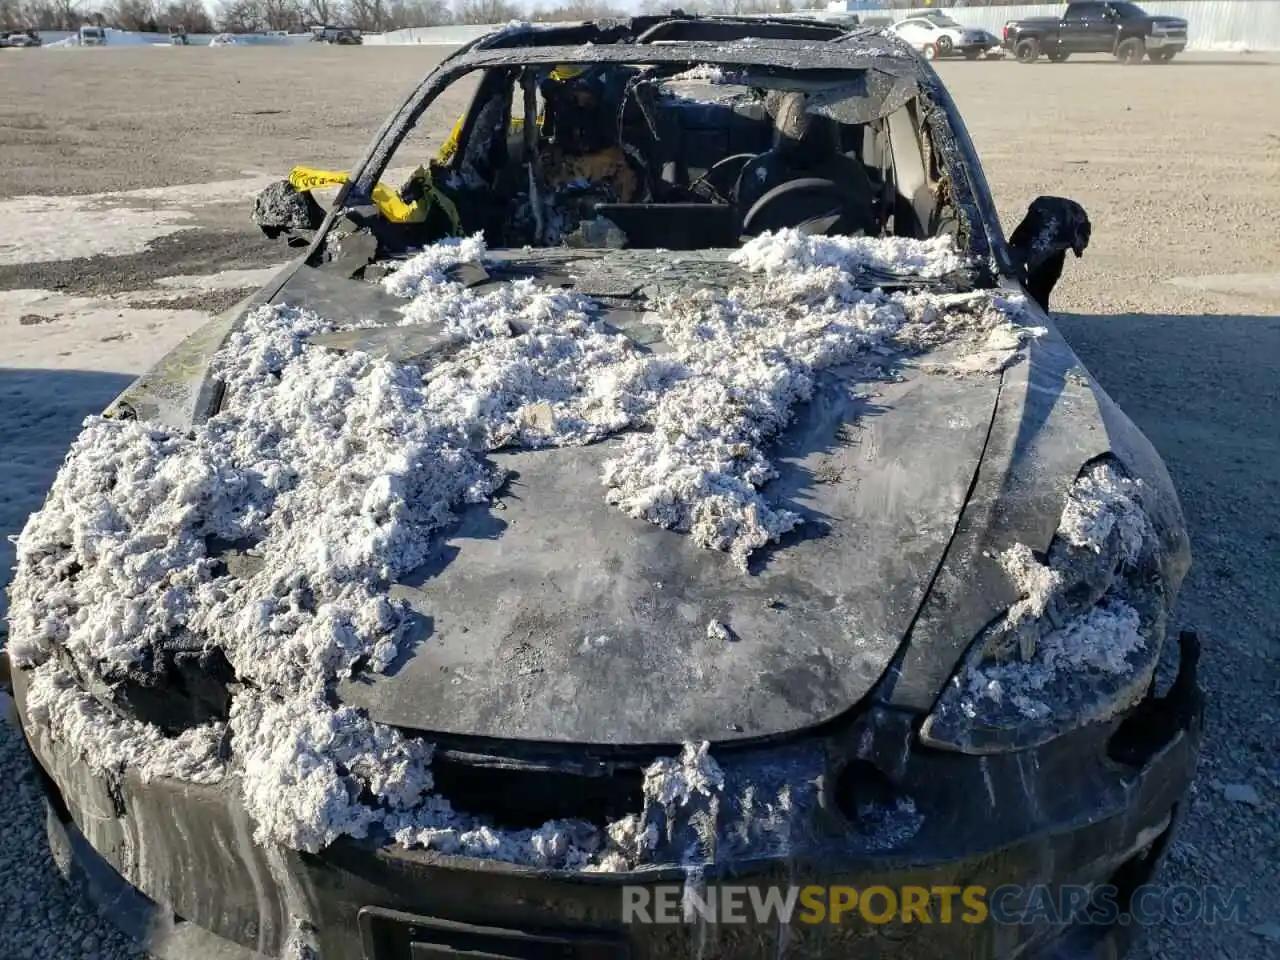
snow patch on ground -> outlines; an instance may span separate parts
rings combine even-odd
[[[157,239],[199,227],[193,209],[252,200],[270,180],[255,178],[64,197],[24,196],[0,200],[0,221],[10,226],[0,237],[0,265],[15,265],[78,259],[99,255],[119,256],[142,252]]]
[[[275,265],[261,268],[231,269],[208,275],[182,275],[160,278],[155,281],[156,286],[164,289],[175,295],[189,293],[256,288],[263,286],[285,267],[287,263],[280,263]],[[119,295],[121,299],[143,299],[147,295],[142,292]]]
[[[94,208],[78,197],[21,197],[0,201],[0,221],[22,227],[7,231],[0,239],[0,266],[77,259],[99,255],[122,255],[143,252],[154,240],[196,227],[192,213],[179,209],[148,209],[124,207]]]
[[[727,551],[743,567],[751,550],[794,525],[795,518],[768,505],[758,488],[773,472],[762,449],[811,390],[814,371],[865,352],[894,354],[943,343],[979,345],[1010,320],[1010,310],[985,295],[886,294],[857,288],[852,271],[859,262],[936,275],[957,257],[935,243],[822,244],[787,233],[749,245],[741,256],[751,278],[726,298],[698,292],[657,305],[670,353],[654,357],[597,322],[591,300],[524,281],[479,294],[445,278],[448,266],[484,256],[476,237],[428,249],[386,284],[407,295],[406,322],[440,321],[463,341],[457,353],[423,367],[310,346],[307,337],[335,329],[324,317],[284,305],[252,310],[213,361],[226,388],[220,412],[188,433],[90,416],[47,496],[18,539],[9,649],[18,667],[33,668],[52,735],[76,745],[90,764],[111,771],[134,756],[152,772],[211,780],[233,770],[260,840],[309,851],[380,827],[402,843],[544,866],[622,870],[654,845],[653,811],[720,790],[725,779],[703,744],[656,763],[645,774],[646,810],[601,830],[583,823],[549,823],[536,830],[502,830],[461,812],[432,792],[431,747],[328,701],[326,687],[338,677],[385,669],[397,654],[406,613],[378,588],[420,566],[456,505],[487,500],[505,480],[477,455],[504,446],[582,445],[636,425],[653,431],[629,435],[605,471],[605,496],[637,517],[690,532],[698,544]],[[82,690],[162,674],[168,649],[192,645],[221,650],[237,676],[229,720],[167,739],[154,728],[121,717]],[[230,576],[227,557],[242,546],[257,563]]]
[[[80,296],[42,289],[0,290],[0,335],[5,345],[4,367],[12,369],[78,369],[90,355],[95,369],[139,374],[210,317],[209,312],[182,305],[179,301],[227,290],[250,290],[267,282],[284,264],[259,269],[229,270],[207,275],[177,276],[158,279],[153,288],[106,295]]]

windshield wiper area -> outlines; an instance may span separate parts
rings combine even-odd
[[[876,286],[886,290],[921,289],[939,293],[962,293],[996,286],[995,279],[990,270],[981,264],[974,264],[947,273],[939,277],[924,277],[907,273],[897,273],[872,267],[863,267],[858,274],[858,281],[868,281]]]

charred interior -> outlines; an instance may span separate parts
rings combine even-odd
[[[341,197],[337,232],[317,255],[322,263],[350,250],[341,240],[359,234],[371,260],[392,257],[450,236],[483,235],[489,249],[566,247],[692,250],[735,247],[761,233],[792,227],[808,235],[924,238],[951,234],[963,245],[968,232],[961,202],[965,187],[953,184],[945,158],[950,136],[944,119],[909,69],[898,69],[891,56],[869,56],[832,25],[777,23],[767,30],[738,23],[667,20],[616,37],[597,37],[566,63],[550,60],[562,48],[529,44],[484,62],[449,72],[407,112],[414,120],[388,134],[372,162]],[[437,157],[420,156],[413,131],[440,90],[479,70],[476,92]],[[725,53],[740,43],[748,52],[763,39],[796,54],[822,53],[815,65],[796,58],[796,70]],[[302,185],[289,229],[322,216]],[[397,188],[367,181],[389,169],[413,171]]]
[[[409,203],[433,189],[447,189],[457,218],[446,226],[459,235],[482,231],[491,247],[556,246],[692,249],[733,246],[766,230],[794,227],[813,234],[927,237],[943,231],[954,218],[938,201],[938,171],[912,170],[905,158],[895,160],[894,133],[919,131],[913,106],[884,117],[885,93],[870,70],[851,71],[822,80],[785,80],[698,66],[604,64],[489,72],[460,128],[456,150],[435,173],[420,168],[399,193]],[[423,226],[432,240],[450,218],[445,209]],[[929,183],[930,188],[908,202],[903,186]]]

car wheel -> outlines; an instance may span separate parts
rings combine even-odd
[[[1025,39],[1018,42],[1015,48],[1015,54],[1019,63],[1031,63],[1038,59],[1040,53],[1040,49],[1038,41],[1034,39]]]
[[[977,60],[981,54],[982,51],[974,49],[965,51],[964,56],[966,60]]]
[[[950,37],[944,34],[937,40],[937,52],[939,56],[948,56],[952,51],[953,43]]]
[[[1117,48],[1116,57],[1122,63],[1128,65],[1141,64],[1145,54],[1145,42],[1140,38],[1133,37],[1122,41]]]
[[[936,59],[938,55],[938,49],[936,45],[932,44],[925,44],[922,50],[922,54],[926,60],[932,61]]]
[[[1069,58],[1070,54],[1065,52],[1057,52],[1048,54],[1048,58],[1050,61],[1055,63],[1064,62]]]
[[[1152,63],[1166,63],[1172,60],[1174,55],[1174,51],[1159,51],[1155,52],[1151,52],[1147,55]]]

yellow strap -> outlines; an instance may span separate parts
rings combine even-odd
[[[465,120],[465,113],[456,120],[448,137],[438,152],[437,159],[442,163],[448,164],[456,152],[463,125]]]
[[[458,235],[461,230],[460,216],[454,203],[447,195],[435,185],[429,169],[425,167],[420,167],[412,174],[411,179],[419,179],[422,183],[424,194],[423,203],[428,210],[432,203],[438,204],[450,220],[452,235]]]
[[[341,185],[347,183],[349,179],[349,173],[324,171],[297,165],[291,171],[288,178],[291,185],[300,192],[307,192],[314,189]]]
[[[381,213],[387,220],[397,223],[417,223],[426,219],[434,196],[439,197],[439,192],[431,188],[423,200],[408,204],[403,201],[395,190],[383,183],[376,183],[371,192],[371,198]],[[291,185],[300,192],[307,192],[316,189],[343,185],[349,181],[349,174],[344,172],[326,171],[300,166],[292,169],[288,178]],[[457,216],[455,209],[450,217],[456,222]]]

